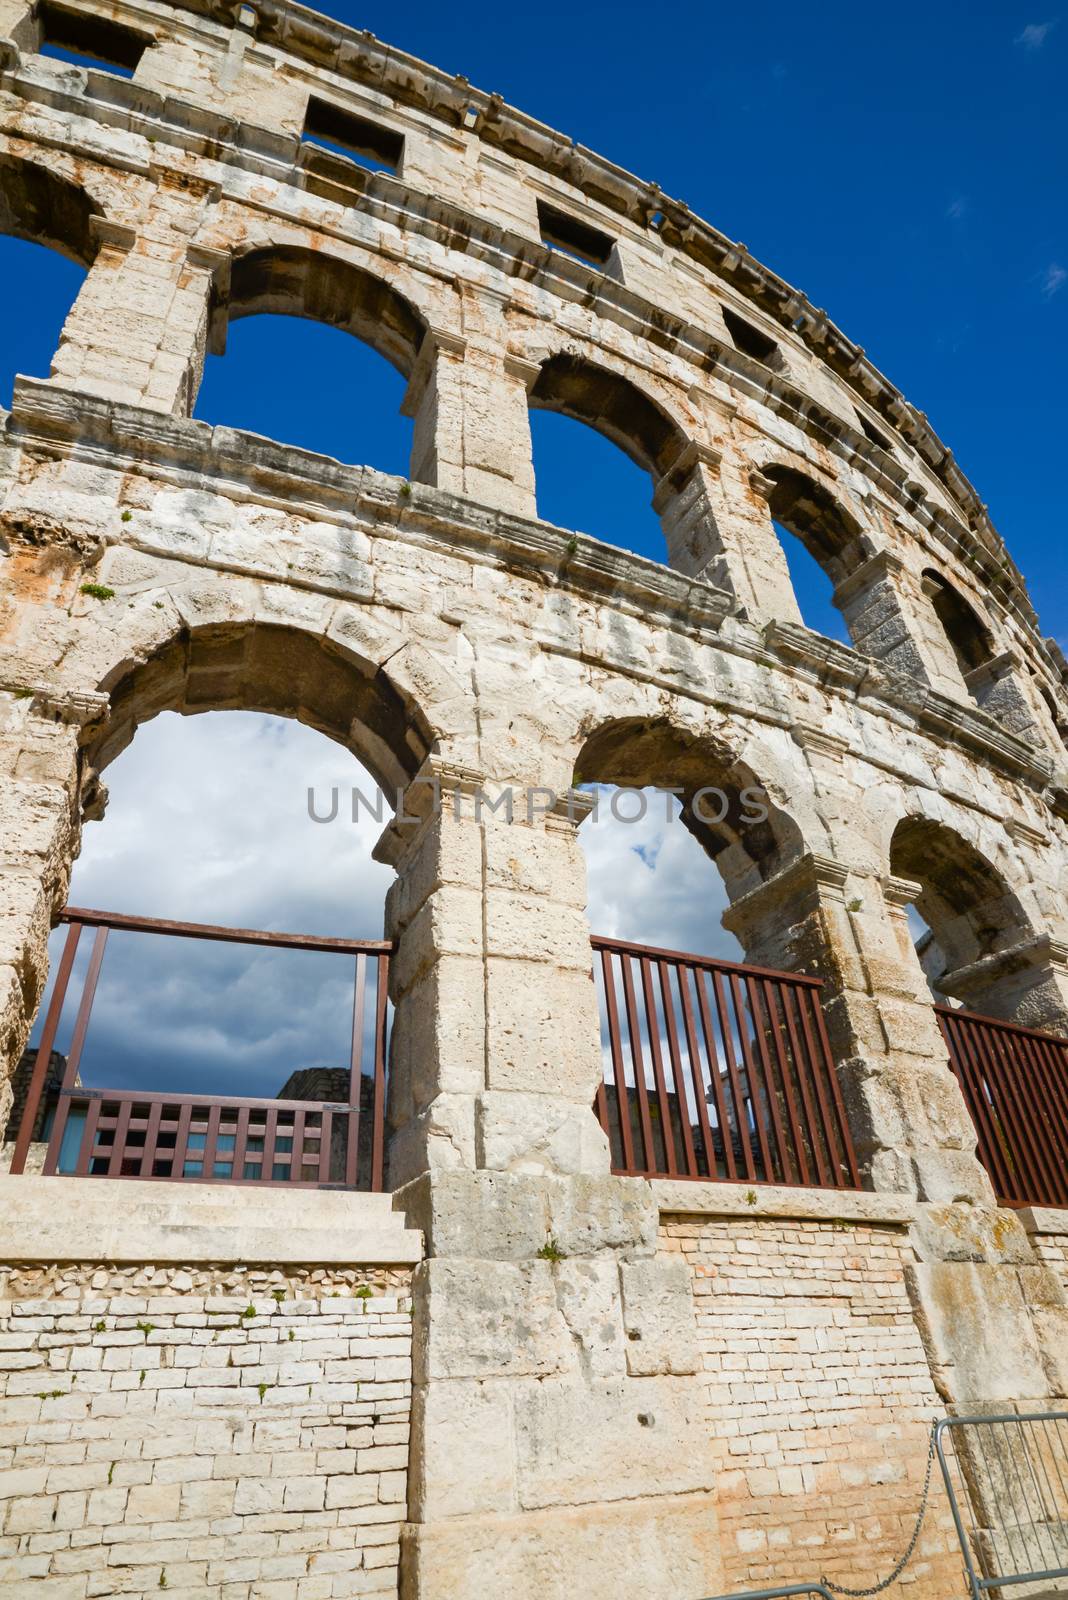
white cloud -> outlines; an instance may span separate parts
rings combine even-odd
[[[167,712],[146,725],[106,774],[111,796],[104,821],[87,826],[72,881],[71,904],[179,920],[370,939],[382,936],[384,899],[393,875],[369,854],[382,825],[366,814],[353,826],[347,801],[353,784],[370,796],[374,785],[358,763],[323,736],[294,722],[248,713],[211,713],[186,719]],[[83,1082],[116,1088],[131,1086],[201,1093],[271,1095],[298,1066],[347,1064],[352,998],[351,959],[112,932],[83,1059]],[[585,821],[580,834],[588,864],[588,915],[592,932],[703,954],[739,958],[738,943],[719,925],[726,898],[718,871],[678,819],[678,800],[648,790],[646,815],[632,825],[612,819],[605,795],[598,818]],[[59,1045],[68,1041],[91,940],[84,936]],[[338,820],[318,825],[307,814],[308,787],[324,812],[335,785],[341,793]]]
[[[1049,33],[1055,25],[1056,18],[1047,22],[1027,24],[1013,42],[1028,51],[1037,51],[1043,46]]]
[[[947,217],[953,220],[961,220],[967,213],[969,209],[969,203],[966,197],[962,196],[958,196],[952,200],[947,208]]]
[[[1043,298],[1050,299],[1058,293],[1068,279],[1068,269],[1058,263],[1051,263],[1040,276]]]

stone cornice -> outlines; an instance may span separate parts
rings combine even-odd
[[[7,442],[35,453],[61,457],[71,452],[130,472],[147,471],[179,482],[190,477],[213,480],[218,491],[243,500],[317,514],[324,508],[344,520],[362,522],[378,535],[465,550],[476,560],[498,562],[623,613],[647,619],[773,669],[799,672],[828,690],[903,721],[1032,788],[1055,808],[1056,794],[1050,785],[1051,765],[980,710],[943,697],[909,679],[891,675],[855,651],[794,624],[770,623],[763,636],[737,619],[737,602],[724,591],[588,537],[487,507],[439,490],[229,429],[86,396],[46,381],[18,378],[12,412],[0,413]],[[321,586],[295,577],[289,581],[313,589]]]

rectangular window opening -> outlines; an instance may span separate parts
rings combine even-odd
[[[49,0],[42,0],[35,13],[39,31],[38,53],[67,64],[106,70],[123,77],[132,77],[145,51],[154,42],[151,38],[106,18],[52,4]]]
[[[774,340],[725,306],[722,310],[723,319],[729,335],[736,349],[774,370],[782,370],[784,363],[779,346]]]
[[[404,139],[401,134],[313,96],[309,102],[302,138],[305,142],[350,159],[355,159],[370,170],[381,170],[396,174],[399,170],[403,155]]]
[[[614,239],[593,226],[555,208],[540,199],[536,203],[542,240],[549,248],[560,251],[587,265],[603,271],[608,267],[615,245]]]

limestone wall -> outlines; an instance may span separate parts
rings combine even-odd
[[[931,1420],[946,1410],[935,1386],[907,1291],[904,1270],[914,1259],[906,1228],[890,1221],[662,1213],[660,1251],[688,1262],[707,1386],[705,1413],[714,1453],[726,1591],[814,1580],[824,1575],[846,1586],[864,1587],[887,1575],[909,1542],[921,1494]],[[927,1600],[960,1594],[961,1562],[947,1502],[936,1481],[935,1495],[907,1581]]]
[[[0,1269],[0,1508],[0,1588],[52,1597],[148,1592],[237,1600],[254,1593],[278,1600],[346,1594],[395,1600],[400,1527],[405,1519],[411,1360],[410,1270],[222,1269],[85,1265],[62,1268],[21,1264]]]

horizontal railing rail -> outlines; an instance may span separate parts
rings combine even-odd
[[[834,1188],[859,1188],[859,1174],[821,1007],[821,980],[617,940],[592,938],[601,1009],[604,1074],[595,1107],[611,1146],[613,1170],[621,1174]]]
[[[1000,1201],[1011,1206],[1042,1205],[1068,1208],[1068,1041],[1046,1033],[941,1005],[936,1008],[951,1062],[976,1129],[978,1153]]]
[[[392,945],[383,941],[357,941],[144,918],[69,906],[61,918],[68,926],[34,1062],[10,1168],[13,1175],[23,1172],[41,1113],[47,1078],[82,931],[91,927],[95,933],[55,1104],[43,1167],[43,1173],[178,1180],[382,1189],[384,1185],[384,1128],[388,1042],[388,972]],[[350,956],[354,961],[352,1019],[346,1098],[343,1102],[204,1095],[82,1085],[78,1074],[108,938],[112,930]]]

